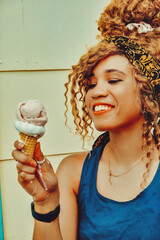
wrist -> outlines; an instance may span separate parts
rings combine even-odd
[[[49,223],[55,220],[58,216],[60,212],[60,205],[59,205],[53,210],[49,212],[44,214],[45,213],[37,213],[34,208],[34,202],[32,202],[31,205],[31,209],[32,215],[34,218],[35,219],[41,222],[45,222]]]
[[[38,213],[44,214],[54,210],[59,204],[59,192],[55,193],[52,193],[48,194],[48,196],[42,201],[38,201],[34,200],[34,210]]]

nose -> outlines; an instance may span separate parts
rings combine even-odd
[[[100,83],[96,85],[92,90],[92,98],[95,99],[99,98],[106,97],[110,94],[109,93],[108,89],[106,85],[104,87],[104,84],[100,84]]]

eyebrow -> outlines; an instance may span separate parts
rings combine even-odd
[[[119,70],[115,69],[109,69],[104,72],[107,73],[117,72],[126,76],[127,75],[123,72]]]
[[[119,70],[115,69],[108,69],[104,71],[106,72],[104,73],[111,73],[116,72],[121,74],[125,76],[127,76],[125,73]],[[89,77],[90,78],[95,76],[96,75],[92,72]]]

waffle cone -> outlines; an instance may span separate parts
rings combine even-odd
[[[24,152],[31,157],[33,157],[34,153],[35,146],[37,142],[37,138],[32,136],[29,136],[23,133],[20,133],[20,138],[25,145],[23,149]]]

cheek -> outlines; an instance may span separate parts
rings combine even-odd
[[[139,94],[140,93],[136,91],[132,91],[132,94],[131,92],[129,96],[128,94],[128,99],[126,99],[126,106],[128,113],[128,115],[133,116],[134,119],[134,116],[139,116],[141,114],[142,110],[142,106]]]
[[[142,111],[142,105],[139,92],[137,86],[136,88],[133,94],[134,94],[134,101],[135,107],[139,113],[140,112]]]
[[[128,97],[128,101],[130,101],[130,102],[133,106],[135,108],[138,110],[141,110],[141,104],[142,106],[141,101],[138,87],[135,81],[133,81],[130,85],[129,87],[128,85],[128,95],[127,93]]]
[[[137,88],[138,87],[132,86],[134,85],[130,86],[130,88],[128,88],[128,91],[122,93],[121,96],[120,106],[119,110],[119,114],[126,114],[127,112],[127,115],[135,115],[140,114],[142,110],[142,106],[140,97],[139,92]],[[134,89],[132,88],[134,87]]]

